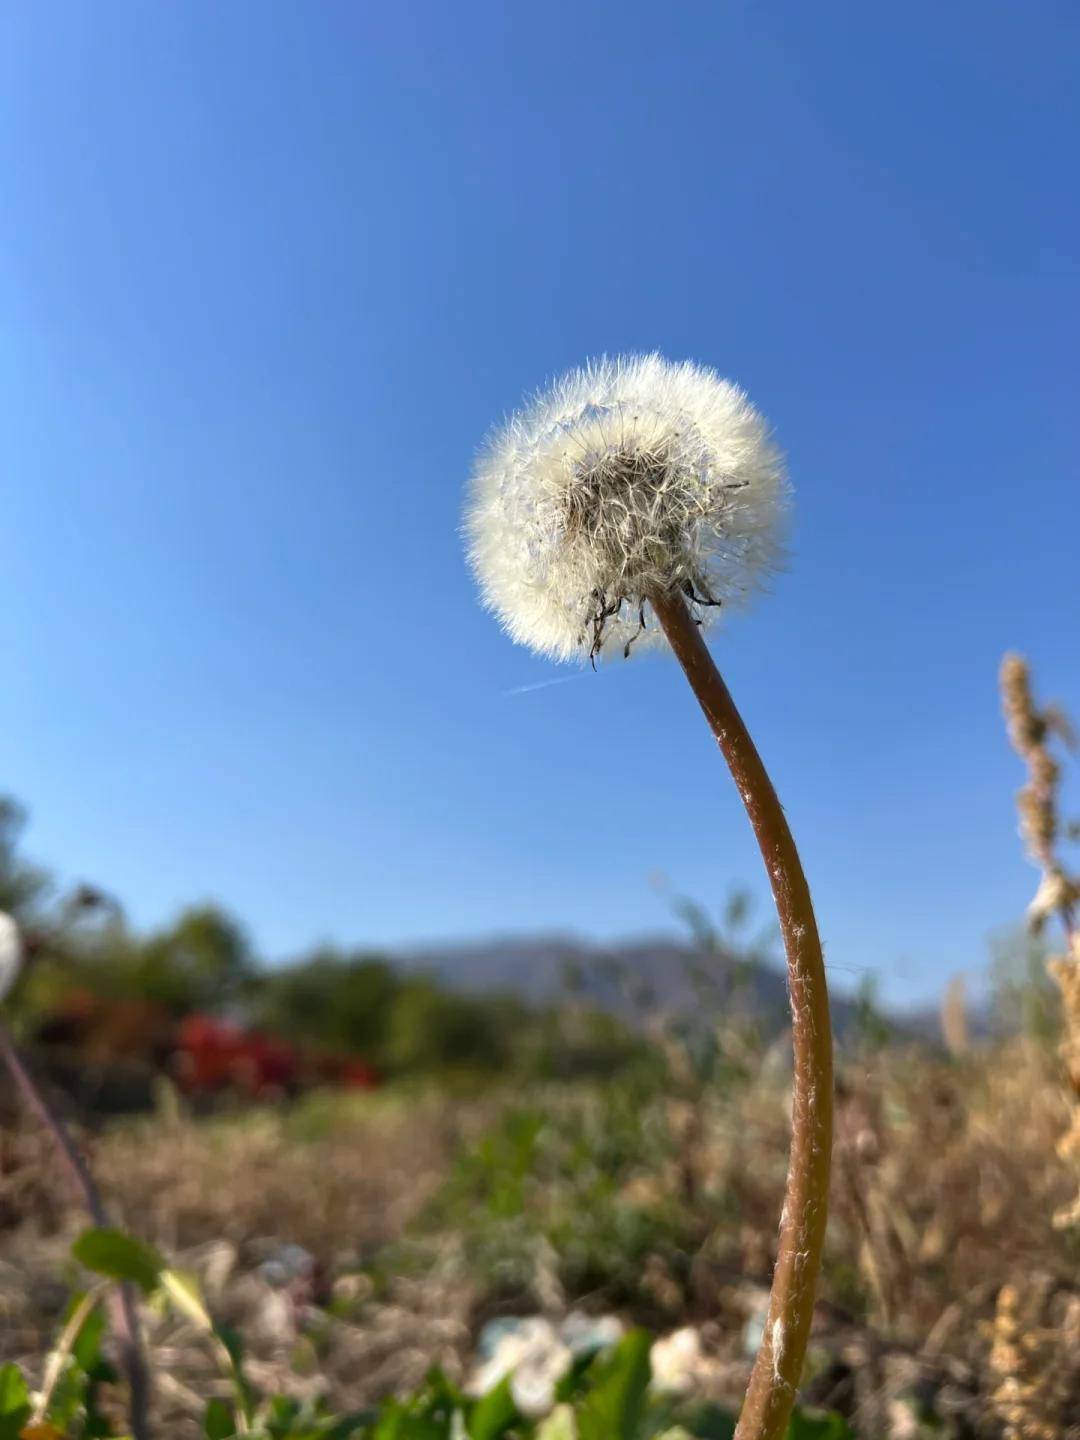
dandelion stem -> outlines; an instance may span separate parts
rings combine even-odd
[[[12,1076],[29,1109],[52,1139],[76,1187],[80,1193],[93,1224],[100,1228],[107,1226],[108,1218],[99,1190],[85,1159],[61,1119],[54,1111],[23,1060],[6,1025],[0,1019],[0,1057]],[[131,1429],[134,1440],[149,1440],[149,1375],[142,1348],[137,1308],[133,1287],[126,1282],[111,1289],[109,1297],[113,1325],[130,1391]]]
[[[794,1055],[794,1079],[791,1150],[775,1267],[763,1339],[754,1365],[734,1440],[782,1440],[789,1420],[805,1357],[825,1239],[832,1136],[832,1044],[827,987],[822,952],[808,884],[782,807],[754,743],[681,595],[652,596],[653,608],[697,698],[744,801],[769,877],[787,957]]]

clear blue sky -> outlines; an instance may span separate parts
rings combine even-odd
[[[771,764],[805,854],[837,983],[878,970],[892,999],[936,994],[949,973],[983,964],[987,931],[1016,919],[1035,883],[1018,850],[1011,797],[1021,773],[1001,734],[994,677],[1004,647],[1028,651],[1044,687],[1080,711],[1077,446],[1079,12],[1072,0],[938,3],[479,3],[15,3],[0,15],[0,456],[3,504],[1,785],[31,806],[30,853],[118,892],[139,924],[159,922],[185,901],[214,896],[240,915],[270,958],[323,938],[364,945],[554,927],[602,937],[665,927],[669,917],[647,878],[657,869],[706,902],[743,880],[763,894],[758,859],[735,793],[674,664],[647,658],[514,696],[507,692],[566,673],[515,648],[477,606],[455,528],[473,447],[522,392],[592,353],[648,348],[708,363],[742,383],[774,422],[798,487],[794,562],[769,599],[717,641],[717,656]]]

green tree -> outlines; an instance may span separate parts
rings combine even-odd
[[[254,974],[254,964],[248,940],[239,924],[216,906],[205,905],[186,909],[169,928],[133,945],[123,945],[125,967],[130,964],[129,985],[135,993],[159,1002],[177,1013],[217,1009],[237,999]]]
[[[379,958],[363,955],[346,956],[327,948],[294,965],[266,976],[253,1009],[260,1023],[289,1038],[318,1043],[330,1049],[357,1053],[376,1060],[382,1056],[388,1023],[401,984],[390,965]]]
[[[503,1014],[497,999],[481,999],[446,990],[429,976],[415,976],[403,982],[391,1015],[383,1053],[384,1064],[391,1070],[413,1071],[446,1068],[494,1068],[512,1060],[512,1037],[517,1029],[510,1016]]]
[[[40,903],[51,888],[51,878],[47,872],[26,862],[18,853],[18,846],[26,821],[26,811],[10,796],[0,796],[0,910],[12,916],[23,925],[34,922]]]

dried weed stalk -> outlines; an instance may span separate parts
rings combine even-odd
[[[1021,656],[1008,653],[1001,664],[1000,680],[1004,712],[1010,740],[1028,768],[1028,781],[1017,794],[1020,832],[1029,856],[1042,873],[1038,889],[1027,913],[1033,933],[1043,933],[1050,918],[1057,916],[1064,936],[1065,952],[1051,957],[1047,968],[1060,988],[1063,1004],[1064,1038],[1061,1049],[1071,1113],[1069,1127],[1057,1145],[1059,1156],[1080,1170],[1080,935],[1075,920],[1080,897],[1080,877],[1071,873],[1059,853],[1061,831],[1056,797],[1062,769],[1049,748],[1054,738],[1068,749],[1076,749],[1076,737],[1067,717],[1056,706],[1037,707],[1031,691],[1029,666]],[[1055,1214],[1054,1223],[1059,1229],[1080,1225],[1080,1193],[1072,1203]]]

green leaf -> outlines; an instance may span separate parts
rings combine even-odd
[[[296,1429],[301,1413],[301,1407],[298,1401],[290,1397],[278,1395],[272,1398],[267,1406],[264,1423],[268,1432],[276,1440],[288,1440],[296,1434]]]
[[[853,1433],[844,1418],[836,1412],[824,1412],[812,1413],[797,1408],[793,1413],[787,1430],[785,1440],[854,1440]]]
[[[79,1236],[72,1247],[73,1257],[87,1268],[112,1280],[136,1282],[148,1295],[157,1289],[165,1263],[162,1257],[151,1247],[120,1230],[107,1228],[89,1229]]]
[[[243,1342],[241,1336],[230,1327],[219,1324],[213,1326],[213,1333],[219,1342],[231,1368],[231,1375],[242,1419],[247,1420],[255,1406],[256,1396],[247,1378],[243,1364]]]
[[[395,1400],[389,1400],[383,1407],[374,1432],[375,1440],[396,1440],[403,1432],[403,1423],[406,1417],[404,1407]]]
[[[449,1423],[410,1413],[405,1407],[395,1402],[390,1402],[384,1409],[373,1433],[373,1440],[445,1440],[449,1433]]]
[[[24,1408],[29,1408],[29,1394],[25,1380],[18,1366],[13,1363],[8,1363],[0,1367],[0,1416],[5,1418],[18,1413]]]
[[[164,1269],[160,1278],[163,1289],[177,1309],[189,1319],[206,1331],[213,1332],[214,1324],[203,1299],[197,1276],[187,1272]]]
[[[571,1366],[557,1383],[555,1389],[555,1399],[559,1402],[573,1401],[587,1389],[588,1374],[597,1358],[597,1350],[591,1349],[583,1354],[575,1356]]]
[[[650,1356],[651,1339],[644,1330],[635,1330],[628,1333],[611,1352],[599,1359],[590,1375],[592,1383],[578,1413],[578,1429],[580,1440],[632,1440],[643,1413],[647,1389],[651,1376]]]
[[[498,1440],[518,1418],[518,1411],[512,1394],[510,1377],[507,1376],[477,1402],[469,1417],[467,1428],[471,1440]]]
[[[218,1397],[208,1401],[204,1419],[204,1430],[207,1440],[228,1440],[236,1434],[236,1426],[231,1408]]]
[[[364,1437],[368,1436],[375,1417],[371,1412],[355,1412],[344,1416],[329,1425],[325,1433],[325,1440],[355,1440],[360,1440],[361,1432]]]
[[[214,1329],[233,1365],[238,1371],[241,1367],[243,1362],[243,1340],[239,1333],[232,1328],[223,1324],[218,1324]]]
[[[20,1432],[31,1413],[28,1389],[19,1367],[11,1362],[0,1367],[0,1440],[18,1440]]]
[[[460,1390],[451,1383],[443,1371],[437,1366],[428,1371],[424,1386],[416,1398],[416,1412],[428,1415],[450,1414],[455,1409],[461,1408],[465,1402],[465,1398]]]
[[[75,1362],[82,1371],[93,1378],[106,1378],[111,1371],[111,1367],[105,1367],[105,1375],[99,1374],[99,1370],[102,1365],[101,1345],[106,1324],[105,1316],[99,1304],[90,1312],[81,1326],[71,1348],[71,1353]]]

